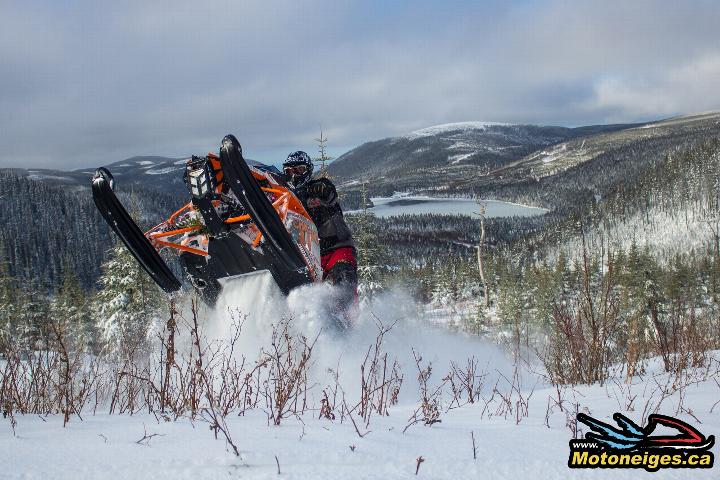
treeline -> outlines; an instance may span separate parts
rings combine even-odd
[[[56,289],[62,282],[65,269],[68,265],[84,288],[93,287],[100,274],[100,266],[105,258],[106,252],[115,240],[108,227],[95,207],[89,188],[58,186],[42,181],[33,180],[9,170],[1,170],[0,175],[0,200],[2,204],[0,211],[0,258],[8,261],[9,273],[40,291],[46,292]],[[145,214],[143,218],[148,225],[180,204],[174,196],[140,189],[121,193],[123,200],[130,201],[130,195]]]
[[[161,310],[167,302],[165,296],[122,245],[117,245],[109,251],[107,260],[102,264],[97,290],[90,290],[83,287],[77,274],[68,262],[63,266],[61,283],[51,295],[36,286],[10,274],[8,262],[0,260],[0,350],[44,351],[49,349],[66,348],[72,342],[73,350],[95,354],[102,352],[111,354],[144,348],[154,330]]]
[[[386,250],[389,264],[395,267],[406,266],[434,266],[441,267],[444,263],[453,263],[457,257],[474,256],[474,247],[480,240],[480,226],[479,219],[466,216],[423,214],[420,215],[404,215],[386,218],[373,217],[372,222],[375,241]],[[486,243],[489,248],[493,249],[508,245],[522,237],[541,231],[548,221],[545,216],[535,217],[501,217],[487,219],[485,225]],[[346,215],[350,228],[355,230],[358,224],[359,214]]]
[[[716,137],[670,152],[651,168],[636,176],[632,182],[621,182],[604,196],[579,206],[566,218],[558,218],[533,234],[517,241],[516,249],[541,251],[543,255],[553,255],[558,248],[563,248],[577,255],[581,248],[580,231],[585,231],[589,248],[598,250],[610,245],[627,249],[634,241],[650,246],[658,261],[667,261],[676,254],[713,245],[716,252],[720,247],[720,139]]]
[[[549,374],[559,383],[592,383],[606,379],[612,365],[626,365],[628,376],[641,372],[648,358],[660,355],[668,371],[705,364],[707,350],[720,348],[720,258],[713,246],[661,261],[647,248],[632,245],[628,250],[585,252],[585,256],[571,259],[562,251],[555,261],[530,262],[506,248],[495,250],[484,259],[486,285],[482,282],[476,259],[472,254],[446,256],[442,261],[428,262],[420,266],[402,266],[386,270],[382,279],[385,286],[399,285],[413,293],[417,299],[441,310],[440,319],[451,327],[475,334],[488,336],[517,352],[538,353],[544,361]],[[483,290],[485,286],[489,289],[489,304],[485,304]]]

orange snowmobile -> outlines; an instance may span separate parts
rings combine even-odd
[[[222,280],[263,270],[269,271],[284,294],[301,285],[322,280],[319,241],[316,226],[299,200],[285,182],[281,173],[275,168],[262,165],[250,165],[243,159],[241,146],[233,135],[227,135],[222,141],[219,155],[211,153],[204,157],[192,157],[187,163],[184,178],[191,200],[163,222],[144,233],[136,225],[113,191],[113,177],[107,169],[100,167],[92,179],[93,198],[103,217],[144,269],[163,290],[171,294],[183,286],[159,253],[164,248],[179,255],[181,265],[190,282],[206,303],[213,305],[222,289]]]

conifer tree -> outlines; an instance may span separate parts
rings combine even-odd
[[[108,251],[107,259],[101,266],[102,273],[98,281],[100,288],[95,297],[92,307],[93,320],[100,346],[108,353],[113,354],[127,355],[137,348],[143,348],[158,320],[164,297],[159,288],[122,243],[118,243]],[[137,200],[133,194],[130,199],[130,215],[136,219],[142,218]]]
[[[18,296],[17,296],[15,320],[18,326],[16,334],[17,338],[26,346],[33,349],[43,350],[47,348],[50,338],[50,331],[48,321],[48,310],[49,304],[47,294],[33,285],[26,285],[22,289],[18,289]]]
[[[4,243],[0,242],[0,336],[13,337],[16,329],[16,306],[18,298],[18,289],[14,278],[10,275],[8,262],[5,257]]]
[[[319,138],[314,139],[318,145],[318,151],[320,155],[314,159],[314,161],[320,163],[319,178],[330,178],[327,171],[327,163],[331,161],[334,157],[329,156],[326,151],[328,138],[324,136],[322,129],[321,129]]]
[[[438,306],[449,306],[452,300],[452,290],[450,274],[450,268],[439,268],[435,271],[431,295],[432,303]]]
[[[71,337],[74,344],[83,347],[92,345],[94,341],[94,329],[91,322],[87,296],[81,285],[78,276],[67,261],[63,270],[63,282],[50,304],[50,316],[52,321],[61,328],[65,335]]]
[[[361,213],[355,217],[354,239],[356,244],[359,280],[358,292],[363,299],[369,299],[383,288],[382,277],[385,260],[385,252],[378,240],[376,223],[374,214],[368,208],[369,204],[367,196],[365,184],[362,186],[362,198],[363,208]]]
[[[100,288],[94,300],[93,314],[100,341],[109,353],[122,353],[144,345],[149,333],[158,319],[162,301],[161,291],[122,244],[118,244],[110,250],[107,261],[103,263],[101,276],[99,280]]]

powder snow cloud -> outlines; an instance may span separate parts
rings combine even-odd
[[[632,122],[704,110],[720,109],[720,55],[720,4],[715,1],[573,1],[469,2],[314,0],[300,2],[285,0],[230,2],[211,1],[95,2],[87,0],[31,2],[0,2],[0,166],[76,168],[107,163],[134,155],[180,156],[212,150],[227,131],[237,133],[249,157],[277,164],[286,152],[300,148],[310,150],[322,124],[336,155],[367,140],[399,134],[433,124],[472,120],[572,125],[611,122]]]

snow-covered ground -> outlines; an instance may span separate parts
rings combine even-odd
[[[252,411],[243,417],[231,416],[226,421],[242,456],[232,454],[221,436],[216,440],[205,422],[186,419],[165,421],[152,415],[86,415],[82,422],[75,418],[63,429],[61,416],[25,416],[19,418],[14,437],[6,421],[0,436],[0,453],[4,456],[2,478],[108,478],[200,479],[205,478],[276,478],[307,479],[414,478],[418,458],[422,457],[418,478],[471,479],[475,478],[506,479],[541,478],[545,479],[596,478],[636,479],[648,474],[637,470],[569,470],[567,463],[571,433],[566,424],[578,401],[581,409],[609,423],[612,412],[621,411],[638,423],[644,423],[642,412],[647,401],[653,406],[661,397],[650,393],[669,381],[666,375],[649,375],[627,387],[620,379],[606,387],[594,386],[562,391],[565,413],[556,406],[557,390],[546,387],[532,389],[536,382],[529,376],[522,388],[523,395],[530,398],[527,417],[517,423],[514,415],[495,415],[497,404],[487,409],[484,404],[491,395],[492,384],[487,386],[480,402],[441,413],[441,422],[431,426],[415,425],[403,432],[416,406],[409,402],[392,408],[388,417],[375,417],[368,428],[360,427],[361,439],[351,421],[318,419],[316,415],[307,415],[301,419],[289,419],[279,426],[268,425],[267,417],[262,411]],[[709,413],[720,391],[711,380],[686,387],[684,404],[693,413],[678,415],[707,435],[720,433],[720,412]],[[716,469],[706,470],[660,470],[653,478],[718,478]],[[661,404],[660,413],[674,415],[679,400],[678,394]],[[631,412],[626,409],[629,400],[633,403]],[[477,454],[473,459],[473,435]],[[546,424],[548,405],[552,407]]]
[[[720,406],[712,410],[720,395],[720,363],[713,359],[708,366],[677,377],[662,372],[659,361],[648,362],[644,373],[627,384],[620,370],[604,385],[555,388],[547,383],[535,361],[515,368],[510,356],[480,339],[447,332],[413,320],[413,306],[400,293],[392,292],[366,305],[354,330],[345,336],[321,334],[315,347],[310,375],[309,410],[299,417],[289,416],[278,426],[272,425],[264,408],[254,408],[242,416],[232,413],[226,418],[228,430],[241,455],[236,457],[221,433],[217,438],[203,419],[182,417],[174,421],[157,414],[109,415],[106,408],[72,417],[64,429],[62,416],[17,415],[14,433],[7,419],[0,422],[0,478],[114,479],[118,478],[201,479],[205,478],[372,479],[421,478],[444,479],[606,478],[635,479],[648,474],[633,470],[569,470],[567,463],[575,413],[581,411],[608,422],[617,410],[641,425],[652,412],[681,417],[707,435],[720,433]],[[206,335],[221,338],[230,332],[229,312],[236,307],[248,314],[237,348],[249,356],[268,340],[269,319],[291,313],[296,321],[295,328],[313,338],[322,325],[317,303],[309,305],[302,298],[322,298],[324,286],[307,287],[319,290],[294,292],[286,301],[272,291],[271,279],[259,274],[227,288],[218,309],[207,317],[203,330]],[[399,363],[404,378],[397,404],[389,406],[388,416],[373,415],[367,425],[355,414],[352,418],[335,408],[335,419],[320,418],[320,392],[333,380],[329,368],[339,373],[339,384],[350,405],[360,397],[360,366],[376,337],[378,321],[394,325],[382,341],[382,350]],[[427,382],[430,393],[442,385],[437,396],[440,422],[430,426],[410,421],[420,404],[420,384],[413,351],[421,355],[423,367],[432,361],[432,373]],[[469,404],[466,393],[456,399],[447,377],[453,367],[464,369],[470,359],[474,359],[478,396]],[[714,470],[660,470],[653,478],[718,478]]]
[[[474,121],[470,122],[460,122],[437,125],[417,130],[412,132],[405,137],[411,139],[422,137],[438,135],[449,132],[475,130],[483,131],[492,126],[508,126],[513,124],[496,122],[483,122]]]

